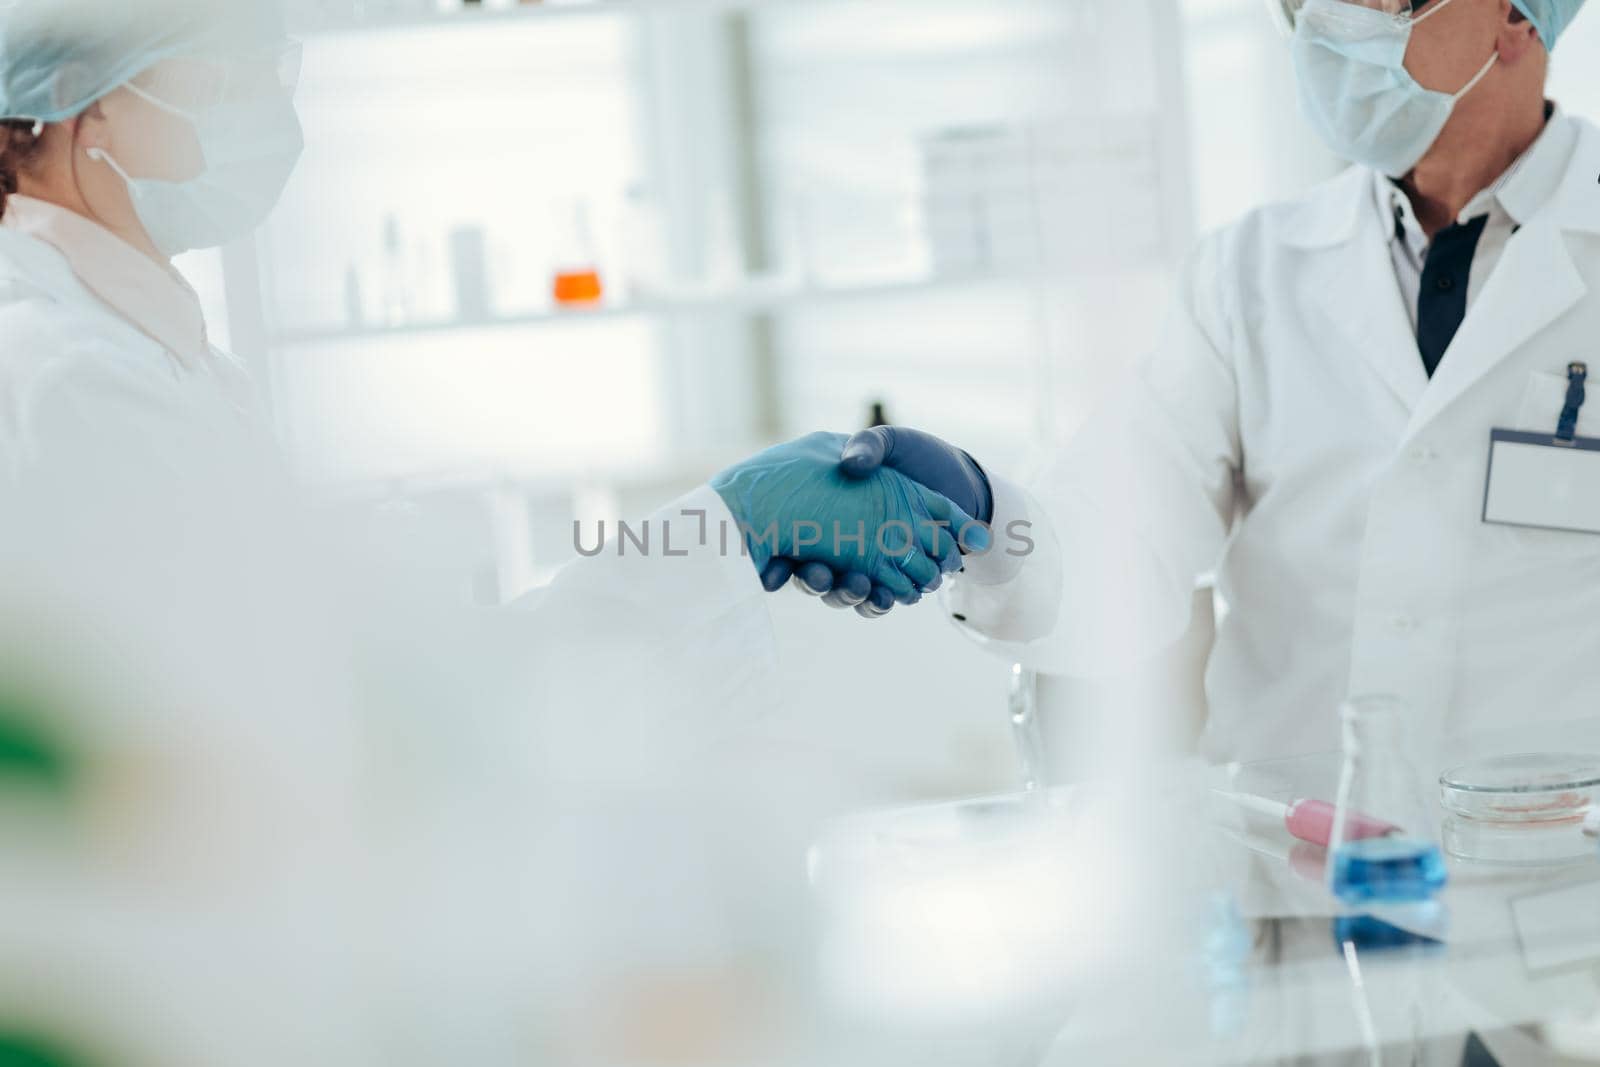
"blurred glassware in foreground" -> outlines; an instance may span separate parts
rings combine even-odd
[[[1016,748],[1024,795],[1036,795],[1042,787],[1045,764],[1043,742],[1037,715],[1037,674],[1018,663],[1011,666],[1008,696],[1008,707],[1012,737]]]

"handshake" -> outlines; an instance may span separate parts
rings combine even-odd
[[[716,476],[710,483],[732,511],[765,589],[775,591],[791,580],[832,607],[852,608],[868,619],[886,615],[896,603],[911,605],[939,587],[945,575],[961,569],[963,554],[985,552],[992,546],[993,495],[986,476],[969,454],[921,431],[879,426],[854,435],[816,433],[764,451]]]

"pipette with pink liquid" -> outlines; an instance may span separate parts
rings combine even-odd
[[[1303,798],[1284,803],[1254,795],[1214,789],[1217,794],[1237,804],[1244,809],[1281,821],[1290,834],[1302,841],[1325,847],[1330,843],[1337,808],[1332,802]],[[1348,812],[1345,840],[1355,840],[1387,836],[1397,831],[1398,827],[1377,818],[1358,812]]]

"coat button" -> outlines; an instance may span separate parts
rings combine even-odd
[[[1438,452],[1429,446],[1422,445],[1413,449],[1411,454],[1413,461],[1419,464],[1430,464],[1438,458]]]
[[[1415,618],[1404,614],[1397,614],[1390,620],[1391,626],[1398,633],[1411,633],[1418,629],[1419,623]]]
[[[1436,281],[1436,288],[1442,292],[1448,292],[1452,290],[1455,284],[1453,276],[1449,275],[1442,275]]]

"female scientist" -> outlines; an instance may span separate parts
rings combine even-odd
[[[582,818],[552,799],[560,788],[656,781],[768,705],[776,694],[774,642],[761,592],[810,565],[864,576],[851,601],[866,614],[915,600],[961,564],[956,539],[968,516],[947,498],[893,471],[856,479],[839,470],[840,435],[814,434],[741,462],[634,528],[642,542],[617,541],[503,611],[477,612],[416,590],[364,556],[330,551],[315,522],[281,492],[251,386],[238,364],[210,346],[198,298],[171,264],[173,256],[243,238],[271,211],[303,148],[292,97],[299,56],[262,0],[0,0],[0,590],[0,686],[43,676],[54,699],[37,714],[44,727],[90,738],[144,768],[149,789],[118,792],[116,825],[133,842],[174,841],[171,865],[155,858],[125,885],[14,879],[0,908],[8,1015],[22,1014],[13,983],[58,993],[75,1016],[125,1018],[128,988],[149,989],[176,1032],[205,1032],[194,1060],[164,1046],[153,1063],[365,1062],[329,1036],[359,1030],[365,1019],[350,970],[409,946],[379,984],[435,1019],[476,1020],[506,998],[505,1027],[525,1027],[535,995],[498,989],[492,976],[533,974],[532,960],[582,994],[588,957],[586,893],[559,907],[561,936],[544,937],[539,902],[568,885],[559,850],[533,874],[529,822],[538,811],[557,829]],[[428,784],[464,762],[459,788],[439,790],[369,849],[367,816],[411,774]],[[367,758],[373,737],[417,753],[417,761]],[[339,910],[363,886],[380,920]],[[23,935],[56,977],[31,982]],[[451,964],[475,953],[495,963],[465,976]],[[139,903],[107,923],[95,918],[127,895]],[[451,944],[435,965],[420,930]],[[676,909],[638,923],[681,924]],[[620,834],[609,806],[600,831]],[[151,887],[179,884],[169,900]]]
[[[246,235],[271,211],[303,148],[292,97],[299,60],[270,5],[251,0],[19,0],[0,4],[0,495],[0,570],[60,578],[48,601],[118,606],[124,625],[172,653],[175,672],[206,665],[225,704],[257,670],[241,627],[261,632],[257,644],[294,663],[283,642],[309,620],[356,614],[348,632],[385,631],[392,648],[425,643],[399,621],[410,616],[434,625],[428,611],[372,610],[375,597],[344,595],[339,612],[314,607],[346,578],[306,579],[366,555],[307,549],[292,503],[284,501],[251,386],[239,365],[209,345],[198,299],[170,262],[180,252],[218,246]],[[745,460],[641,523],[645,539],[579,560],[499,617],[496,641],[458,644],[459,658],[417,651],[407,658],[471,677],[546,724],[540,751],[564,774],[594,755],[604,773],[680,751],[708,732],[693,725],[771,700],[773,641],[761,590],[779,588],[793,571],[856,572],[858,584],[832,598],[870,616],[916,600],[959,567],[969,513],[945,496],[889,469],[861,478],[840,471],[841,435],[814,434]],[[552,742],[588,732],[606,734],[603,744]],[[964,547],[983,548],[988,531],[974,525]],[[278,607],[251,607],[256,594]]]

